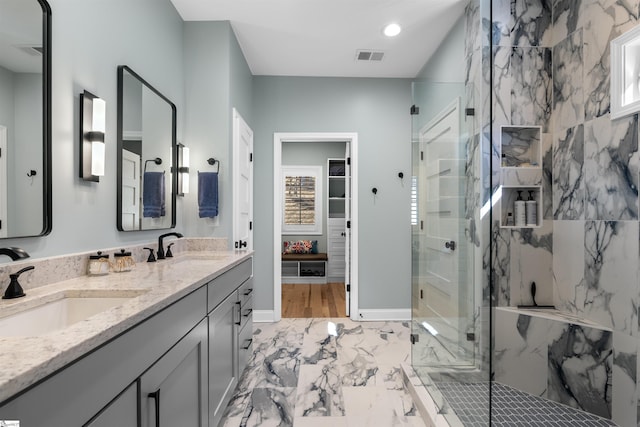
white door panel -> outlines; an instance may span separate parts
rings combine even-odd
[[[253,218],[253,140],[253,132],[235,108],[233,108],[233,185],[234,189],[233,194],[233,236],[234,246],[238,249],[253,249]]]
[[[140,211],[140,170],[141,160],[139,155],[127,150],[123,150],[122,155],[122,226],[124,230],[135,230],[139,229]]]

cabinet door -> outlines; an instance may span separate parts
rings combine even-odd
[[[211,426],[217,425],[220,420],[231,397],[237,382],[236,323],[239,323],[238,301],[237,293],[233,293],[209,314],[209,417]]]
[[[122,427],[138,427],[138,383],[137,381],[131,385],[90,421],[83,427],[111,427],[115,426]]]
[[[207,427],[207,402],[206,398],[207,370],[207,320],[203,320],[150,368],[140,379],[142,427],[176,426],[187,427]]]

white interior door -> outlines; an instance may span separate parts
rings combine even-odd
[[[460,145],[460,112],[459,101],[457,100],[446,108],[420,131],[420,144],[421,156],[418,189],[420,227],[419,240],[422,255],[419,261],[419,278],[421,290],[424,294],[427,321],[435,327],[441,335],[454,342],[460,342],[464,346],[466,341],[460,338],[467,328],[463,307],[465,295],[460,270],[463,252],[460,244],[463,240],[465,211],[464,200],[465,167],[464,154]]]
[[[141,159],[139,155],[127,150],[122,150],[122,226],[124,230],[138,230],[140,227],[140,184],[141,175],[140,173]]]
[[[0,125],[0,238],[8,236],[7,207],[7,193],[8,189],[7,185],[8,181],[7,164],[7,127]]]
[[[351,180],[351,156],[350,143],[347,141],[345,151],[345,232],[345,293],[346,315],[348,317],[350,316],[351,298]]]
[[[235,108],[233,110],[233,189],[233,235],[234,245],[236,249],[253,249],[253,225],[252,221],[253,211],[253,131],[244,120]]]

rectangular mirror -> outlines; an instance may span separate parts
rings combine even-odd
[[[118,99],[117,136],[118,140],[117,183],[117,228],[121,231],[131,231],[174,228],[176,223],[176,215],[177,173],[174,174],[177,154],[176,135],[176,108],[174,104],[127,66],[118,66]]]
[[[51,231],[52,200],[51,175],[51,67],[50,54],[51,8],[45,0],[0,0],[0,238],[10,238],[45,235]]]

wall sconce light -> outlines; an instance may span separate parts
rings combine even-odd
[[[178,147],[178,195],[183,196],[189,192],[189,165],[190,161],[189,154],[189,148],[179,142]]]
[[[80,144],[80,178],[87,181],[99,182],[99,177],[104,176],[105,164],[105,143],[104,143],[106,124],[106,105],[105,101],[86,91],[80,95],[80,135],[81,139]]]

